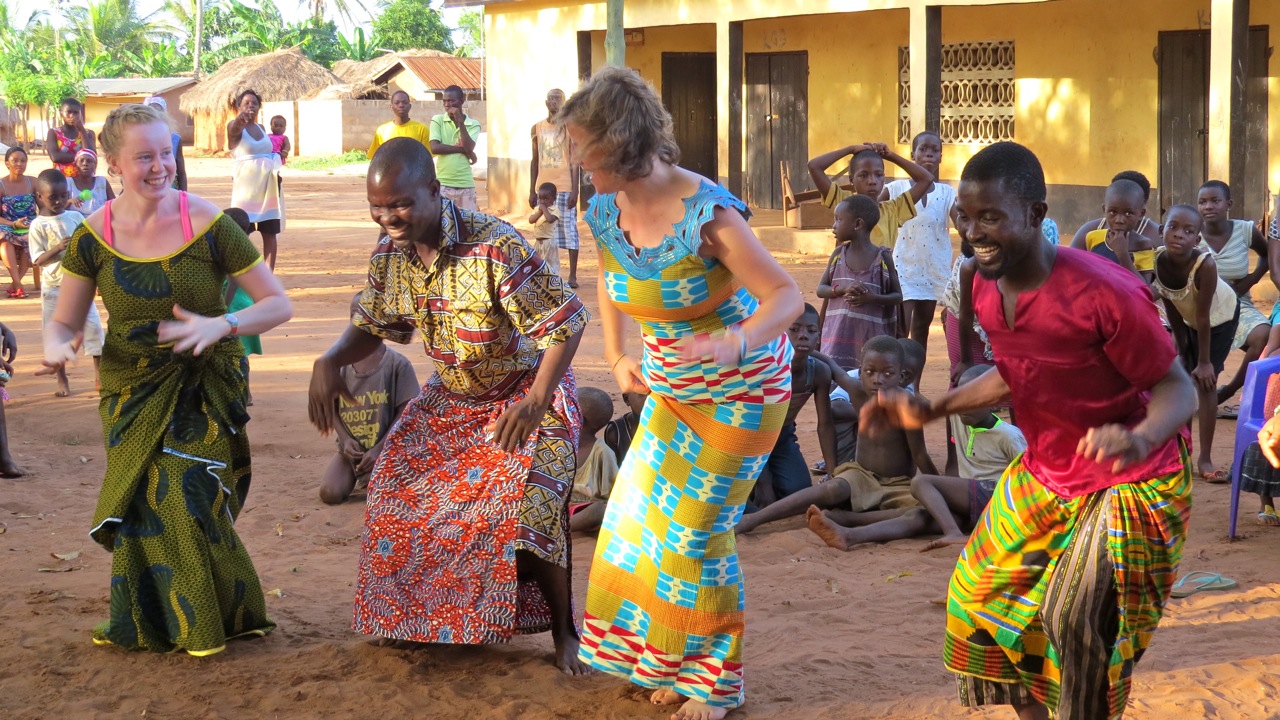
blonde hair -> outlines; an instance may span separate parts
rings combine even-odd
[[[150,105],[136,104],[124,104],[110,111],[98,136],[98,141],[103,150],[103,155],[109,158],[122,149],[126,128],[136,125],[146,125],[154,123],[162,123],[172,132],[171,120],[167,114]]]
[[[674,138],[672,119],[654,88],[637,73],[629,68],[609,67],[600,71],[568,99],[555,118],[555,123],[562,128],[571,122],[587,134],[586,147],[577,148],[580,153],[599,151],[604,163],[603,169],[617,174],[628,180],[634,180],[651,174],[655,159],[673,165],[678,164],[681,154]]]

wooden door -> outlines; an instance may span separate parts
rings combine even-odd
[[[1158,39],[1159,199],[1161,217],[1173,204],[1186,203],[1194,205],[1199,187],[1207,178],[1207,150],[1209,67],[1209,33],[1205,31],[1170,31],[1159,33]]]
[[[776,209],[782,208],[781,165],[785,162],[794,187],[806,186],[808,151],[807,108],[808,76],[807,52],[791,53],[747,54],[745,75],[747,112],[747,203],[759,208]]]
[[[672,117],[675,137],[681,150],[682,166],[713,180],[717,178],[717,133],[716,53],[662,53],[662,100]]]
[[[1210,30],[1198,31],[1159,32],[1159,82],[1160,208],[1162,213],[1176,203],[1195,204],[1198,188],[1207,178]],[[1246,56],[1248,65],[1245,92],[1245,141],[1244,166],[1235,170],[1236,178],[1217,178],[1232,183],[1233,217],[1256,220],[1266,214],[1268,137],[1268,29],[1264,26],[1250,28]]]

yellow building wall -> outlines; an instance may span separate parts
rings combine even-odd
[[[984,0],[941,0],[943,43],[1011,39],[1016,43],[1015,140],[1033,148],[1042,158],[1050,185],[1102,188],[1119,169],[1139,169],[1154,181],[1158,178],[1158,70],[1153,54],[1161,31],[1208,28],[1211,0],[1059,0],[998,4]],[[803,51],[809,54],[809,139],[811,155],[857,141],[894,139],[897,114],[897,46],[909,44],[910,7],[926,0],[798,0],[788,4],[789,17],[759,17],[784,11],[777,3],[628,1],[625,27],[647,29],[644,47],[627,47],[627,62],[661,88],[661,51],[714,50],[714,23],[743,20],[745,53]],[[490,167],[490,197],[495,209],[508,209],[507,200],[527,195],[528,126],[544,115],[542,99],[549,86],[576,87],[578,30],[603,31],[604,4],[592,3],[561,6],[549,1],[491,5],[486,11],[490,96],[495,100],[489,141],[491,157],[500,165],[507,158],[524,165],[515,187],[525,190],[505,194],[505,168]],[[1274,193],[1280,190],[1280,61],[1270,60],[1270,158],[1268,183]],[[1280,44],[1280,1],[1252,2],[1250,24],[1270,26],[1270,45]],[[952,180],[980,146],[947,145],[941,175]],[[593,66],[603,65],[603,32],[593,32]],[[526,61],[533,42],[539,50],[537,67]],[[669,25],[675,20],[703,26],[682,29]]]

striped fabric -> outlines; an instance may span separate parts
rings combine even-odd
[[[790,396],[791,348],[784,335],[754,350],[735,368],[680,360],[684,342],[695,333],[718,333],[749,318],[759,305],[719,262],[698,257],[701,228],[717,207],[745,209],[741,202],[711,182],[686,201],[688,213],[664,246],[637,251],[621,236],[612,195],[596,196],[587,217],[597,240],[607,288],[614,303],[641,323],[644,341],[643,369],[652,390],[610,498],[592,564],[583,629],[581,658],[593,666],[647,688],[668,689],[710,705],[733,708],[742,703],[742,643],[745,593],[737,558],[734,528],[784,422]]]
[[[1023,466],[1021,457],[1010,466],[960,558],[950,584],[944,662],[954,672],[990,683],[961,681],[961,700],[967,704],[1008,701],[1026,694],[993,692],[991,683],[1020,684],[1058,718],[1119,718],[1123,714],[1135,662],[1150,642],[1176,577],[1190,511],[1191,473],[1186,449],[1182,450],[1183,470],[1140,483],[1123,484],[1067,501],[1046,490]],[[1081,682],[1092,675],[1098,684]]]

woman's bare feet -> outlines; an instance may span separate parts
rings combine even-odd
[[[592,674],[596,671],[580,659],[579,654],[580,643],[575,634],[570,633],[563,637],[558,636],[554,637],[555,647],[555,664],[565,675],[578,676]]]
[[[815,505],[811,505],[808,509],[806,515],[809,528],[823,540],[828,546],[838,549],[848,551],[850,544],[840,531],[845,530],[837,525],[828,518],[823,511]]]
[[[920,551],[924,552],[945,547],[958,545],[962,546],[966,545],[969,539],[968,535],[948,535],[932,540]]]
[[[380,648],[386,648],[400,650],[417,650],[426,648],[429,644],[415,641],[403,640],[386,637],[377,637],[367,641],[369,645]]]
[[[670,720],[722,720],[727,714],[730,708],[713,706],[691,699],[675,712],[671,716]]]
[[[686,701],[686,697],[670,689],[660,689],[654,691],[650,698],[650,702],[655,705],[674,705]]]

